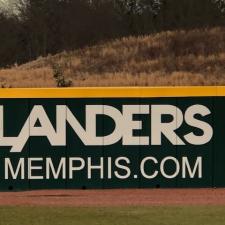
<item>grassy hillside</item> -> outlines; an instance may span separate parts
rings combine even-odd
[[[201,30],[164,32],[149,36],[125,38],[70,52],[65,52],[44,58],[40,58],[35,61],[13,68],[0,70],[0,85],[4,86],[21,87],[55,87],[56,83],[53,77],[53,73],[52,64],[56,65],[64,75],[66,79],[71,79],[74,86],[145,86],[190,85],[225,85],[225,27]]]

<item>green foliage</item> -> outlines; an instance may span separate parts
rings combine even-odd
[[[64,71],[62,65],[61,65],[57,63],[54,63],[52,64],[53,76],[56,82],[58,88],[59,87],[68,87],[72,86],[72,81],[70,80],[66,80],[65,76],[64,75]]]
[[[12,88],[12,86],[7,84],[6,82],[0,82],[0,88]]]

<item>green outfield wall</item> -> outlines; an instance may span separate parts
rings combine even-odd
[[[0,89],[0,190],[66,189],[107,188],[162,188],[225,187],[225,87],[185,87],[163,88],[92,88],[46,89]]]

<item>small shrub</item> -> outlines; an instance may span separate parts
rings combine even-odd
[[[72,81],[70,80],[66,80],[65,76],[64,75],[64,70],[62,66],[63,65],[61,65],[57,63],[52,63],[53,76],[56,82],[58,88],[59,87],[70,87],[72,85]]]
[[[12,88],[12,86],[7,84],[6,82],[1,82],[0,84],[0,88]]]

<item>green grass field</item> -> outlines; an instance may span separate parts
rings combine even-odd
[[[225,225],[225,206],[188,206],[172,207],[166,206],[168,207],[129,207],[95,208],[83,208],[61,207],[0,207],[0,225],[68,225],[72,224],[77,225],[130,225]]]

